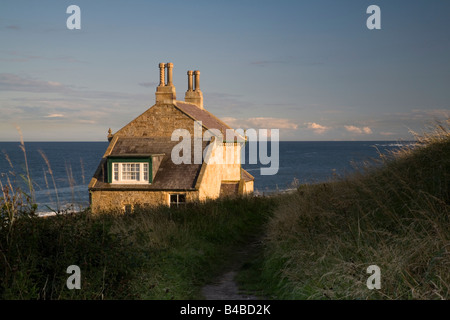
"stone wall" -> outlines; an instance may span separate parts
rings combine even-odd
[[[91,209],[93,213],[97,213],[113,211],[125,212],[125,205],[131,205],[131,209],[133,210],[139,206],[143,207],[150,206],[166,205],[169,206],[169,195],[179,193],[186,194],[186,201],[189,202],[198,201],[198,191],[96,191],[91,192],[92,202]]]

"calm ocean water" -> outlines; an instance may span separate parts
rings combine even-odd
[[[89,198],[87,187],[108,144],[107,142],[25,142],[27,160],[35,192],[35,198],[40,212],[48,212],[59,208],[64,208],[68,205],[73,204],[75,209],[83,208],[88,206]],[[266,167],[270,165],[249,164],[248,149],[243,167],[255,177],[255,192],[262,194],[291,188],[295,178],[300,183],[311,183],[325,181],[333,177],[333,174],[344,175],[354,170],[352,163],[361,163],[372,158],[379,158],[378,152],[385,153],[403,145],[387,141],[380,141],[368,142],[363,142],[280,142],[279,149],[279,169],[277,175],[260,175],[260,167]],[[0,180],[4,186],[9,178],[15,188],[20,187],[27,190],[26,186],[20,176],[26,173],[24,155],[18,142],[0,142]],[[45,155],[48,160],[55,183],[49,173],[49,168],[41,153]]]

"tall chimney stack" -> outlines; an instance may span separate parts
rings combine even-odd
[[[156,97],[156,104],[173,104],[176,99],[176,92],[175,87],[173,84],[173,63],[159,63],[160,73],[160,83],[155,93]],[[165,68],[167,68],[167,83],[165,83]]]
[[[186,92],[185,97],[185,101],[188,102],[195,104],[200,108],[203,109],[203,97],[202,93],[200,89],[200,71],[196,70],[197,71],[189,71],[187,72],[188,76],[188,89]],[[195,85],[194,89],[192,83],[193,78],[193,74],[195,76],[195,80],[194,87]]]
[[[173,81],[172,83],[173,75],[173,63],[168,63],[166,64],[167,68],[167,86],[173,86]]]
[[[165,85],[165,63],[161,63],[159,64],[160,72],[160,82],[159,86],[164,87]]]
[[[200,89],[200,72],[201,71],[198,70],[194,71],[195,81],[195,87],[194,91],[198,91],[201,92]]]
[[[187,70],[188,80],[188,90],[186,91],[191,92],[193,91],[193,71],[189,70],[188,72]]]

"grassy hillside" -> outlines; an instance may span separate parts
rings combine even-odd
[[[259,260],[240,274],[240,282],[249,289],[256,290],[276,299],[449,299],[450,272],[450,134],[448,122],[432,132],[418,138],[416,147],[402,150],[384,159],[381,167],[370,166],[347,178],[322,184],[301,186],[294,194],[280,198],[278,206],[268,224],[264,251]],[[370,274],[366,273],[367,266],[375,264],[381,268],[381,290],[369,290],[365,284]]]
[[[201,299],[200,288],[220,273],[233,258],[235,250],[257,235],[264,235],[262,248],[253,262],[245,264],[237,278],[243,287],[262,296],[275,299],[449,299],[450,273],[450,122],[419,138],[417,146],[383,158],[380,166],[367,166],[351,176],[326,183],[300,186],[296,192],[268,198],[251,198],[225,199],[199,204],[191,204],[179,209],[155,208],[126,215],[113,213],[94,217],[88,212],[44,218],[34,217],[35,206],[24,192],[3,185],[0,195],[0,299]],[[66,268],[77,264],[81,270],[81,290],[68,290]],[[370,264],[381,268],[381,290],[369,290],[365,284],[369,275],[366,270]]]
[[[193,204],[180,209],[157,208],[127,215],[115,214],[92,216],[88,212],[44,218],[24,217],[17,219],[11,224],[4,213],[6,209],[3,201],[3,222],[0,234],[0,299],[199,299],[201,286],[211,280],[233,256],[233,250],[255,234],[262,231],[262,226],[267,220],[274,201],[270,199],[241,198],[232,200],[227,199],[200,204]],[[81,290],[69,290],[66,286],[67,275],[66,270],[69,265],[79,265],[81,272]]]

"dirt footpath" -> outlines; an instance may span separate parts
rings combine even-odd
[[[242,268],[243,264],[249,260],[259,244],[259,240],[255,240],[239,249],[234,256],[227,271],[222,274],[212,283],[207,285],[202,288],[202,293],[206,300],[255,300],[259,299],[258,297],[241,293],[234,279],[239,270]]]

